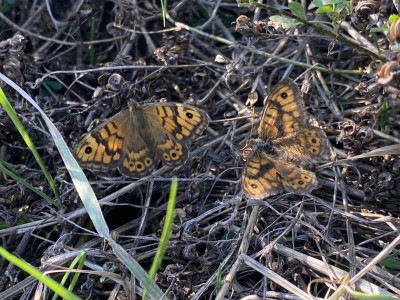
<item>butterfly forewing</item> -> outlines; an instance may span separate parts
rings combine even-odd
[[[303,125],[305,110],[303,101],[299,90],[295,83],[290,79],[285,79],[280,82],[272,91],[265,101],[265,105],[263,111],[258,131],[259,137],[264,140],[271,140],[272,144],[276,140],[291,136]]]
[[[310,193],[313,189],[317,188],[318,184],[315,173],[279,158],[274,158],[274,163],[276,168],[279,175],[279,179],[285,191],[290,192],[301,195],[303,194]]]
[[[208,125],[209,119],[208,115],[202,110],[191,106],[175,103],[159,103],[155,104],[146,104],[142,107],[152,121],[153,124],[179,141],[186,141],[193,140],[196,136],[201,135],[204,130]]]
[[[103,171],[109,170],[118,166],[120,160],[123,154],[125,137],[124,130],[128,125],[129,127],[128,111],[123,111],[98,126],[83,138],[74,151],[76,159],[82,167]]]
[[[174,166],[182,164],[187,160],[189,151],[185,142],[192,140],[203,132],[208,123],[208,115],[200,109],[186,105],[174,103],[162,103],[158,104],[146,104],[142,106],[149,119],[149,127],[152,127],[155,150],[165,165]]]
[[[247,161],[242,179],[242,186],[245,193],[246,197],[253,199],[261,199],[275,195],[285,191],[300,194],[309,193],[318,186],[315,174],[308,170],[304,169],[277,157],[274,157],[257,150],[252,154],[250,155]]]
[[[269,142],[276,153],[280,156],[290,161],[297,162],[303,165],[308,165],[325,160],[329,160],[330,146],[324,131],[309,124],[309,119],[305,110],[305,106],[300,91],[295,83],[290,79],[286,79],[279,82],[268,97],[259,129],[260,138]]]

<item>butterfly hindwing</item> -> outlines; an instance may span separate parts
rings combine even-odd
[[[323,161],[329,160],[331,153],[329,142],[323,130],[317,127],[309,125],[304,125],[289,138],[283,138],[278,141],[271,141],[276,152],[282,157],[289,161],[300,163],[302,165],[311,165]]]
[[[123,148],[122,156],[120,162],[118,166],[119,171],[124,175],[128,177],[137,177],[144,176],[150,174],[159,163],[160,159],[154,152],[152,152],[148,145],[138,133],[133,130],[132,131],[129,136],[135,136],[136,138],[129,139],[125,139],[125,144]]]
[[[182,164],[187,160],[189,151],[187,145],[177,140],[171,136],[165,134],[160,136],[159,143],[157,143],[157,150],[159,154],[161,159],[165,165],[173,166],[177,165]]]
[[[269,196],[275,195],[284,191],[283,187],[279,179],[278,175],[278,171],[271,156],[260,151],[256,149],[247,157],[246,163],[244,168],[244,172],[242,176],[242,187],[247,197],[253,199],[262,199]]]
[[[303,168],[299,167],[280,158],[271,156],[256,149],[248,158],[245,166],[245,170],[242,179],[242,187],[247,197],[253,199],[261,199],[275,195],[284,192],[284,191],[299,194],[309,193],[318,186],[315,174],[312,172]]]
[[[274,158],[274,162],[279,175],[279,179],[285,191],[301,195],[308,193],[310,193],[313,189],[317,188],[318,184],[315,173],[304,168],[299,166],[280,158]]]

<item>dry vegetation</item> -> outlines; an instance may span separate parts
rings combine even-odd
[[[93,126],[124,109],[132,98],[139,102],[171,101],[191,104],[206,110],[212,121],[201,137],[192,143],[189,161],[175,170],[164,169],[141,181],[124,178],[117,172],[103,173],[85,172],[101,205],[103,214],[116,241],[134,257],[145,270],[149,269],[161,234],[172,175],[179,178],[176,214],[171,239],[155,282],[170,297],[178,299],[214,299],[219,291],[218,275],[225,279],[229,271],[234,276],[231,285],[224,285],[219,299],[239,299],[250,294],[275,300],[296,294],[299,298],[328,297],[338,290],[345,299],[352,296],[337,288],[343,283],[349,288],[367,293],[400,295],[399,262],[395,244],[399,235],[400,191],[400,163],[398,147],[384,148],[378,155],[345,161],[340,160],[399,143],[400,131],[399,65],[396,59],[396,43],[400,38],[400,24],[394,24],[388,35],[387,27],[389,16],[397,13],[392,1],[353,1],[335,14],[316,13],[316,8],[303,0],[308,20],[286,29],[268,17],[283,14],[277,10],[287,7],[286,1],[268,1],[269,7],[239,7],[235,1],[171,1],[167,2],[170,18],[164,28],[160,1],[54,1],[48,6],[46,1],[3,1],[0,25],[0,47],[1,71],[28,93],[47,114],[72,149]],[[55,181],[62,209],[57,208],[8,175],[2,174],[0,181],[0,219],[2,246],[44,272],[69,267],[72,259],[68,254],[75,250],[87,250],[86,271],[98,271],[81,274],[74,290],[75,294],[85,299],[127,299],[141,296],[141,286],[103,240],[96,235],[57,148],[38,112],[13,89],[3,83],[2,87],[28,132]],[[243,166],[242,149],[256,128],[264,97],[279,80],[286,76],[293,78],[302,89],[307,109],[325,131],[336,152],[338,163],[318,169],[319,188],[306,196],[282,194],[260,202],[246,200],[240,187],[240,178]],[[51,197],[56,198],[40,168],[5,111],[0,109],[0,134],[1,158],[25,180]],[[40,285],[3,258],[0,265],[0,298],[31,299]],[[253,109],[245,104],[250,92],[257,92],[258,98]],[[113,272],[123,284],[108,277],[102,282],[99,274],[106,271]],[[63,271],[50,275],[59,282]],[[115,72],[123,77],[123,82],[113,80]],[[246,231],[253,222],[253,230]],[[299,289],[291,289],[288,282]]]

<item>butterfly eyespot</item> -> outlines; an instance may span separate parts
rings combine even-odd
[[[87,146],[84,151],[86,155],[87,154],[91,154],[93,150],[92,147],[88,146]]]
[[[284,99],[286,99],[288,96],[289,95],[285,92],[283,92],[279,95]]]
[[[177,153],[176,152],[172,152],[171,155],[172,158],[176,158],[177,157]]]
[[[137,163],[136,168],[138,170],[142,170],[143,169],[143,165],[141,163]]]
[[[254,189],[257,189],[258,187],[258,185],[253,183],[252,185],[251,183],[251,187]]]
[[[148,157],[145,161],[145,165],[148,166],[150,166],[152,164],[152,160],[149,158]]]
[[[170,156],[168,154],[164,153],[163,156],[164,160],[166,161],[170,161]]]
[[[314,139],[311,139],[311,143],[316,144],[317,143],[317,139],[316,138],[312,138]]]
[[[304,181],[299,180],[298,183],[298,185],[303,186],[304,185]]]
[[[187,112],[186,115],[187,118],[192,119],[193,118],[193,114],[189,112]]]

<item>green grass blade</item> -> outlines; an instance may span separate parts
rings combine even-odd
[[[222,285],[222,268],[221,263],[218,267],[216,279],[216,293],[218,294],[221,289]]]
[[[167,8],[167,1],[165,0],[160,0],[161,4],[162,13],[163,21],[163,25],[165,28],[166,24]]]
[[[142,299],[146,299],[146,291],[148,286],[153,280],[162,262],[163,257],[168,245],[170,234],[172,230],[173,223],[175,212],[175,201],[178,187],[177,178],[173,177],[172,179],[170,193],[169,197],[167,210],[163,229],[159,245],[154,259],[150,270],[148,280],[146,284]]]
[[[82,270],[85,261],[87,256],[85,251],[81,251],[79,255],[74,259],[70,265],[70,269],[74,269],[76,264],[78,264],[77,270]],[[69,287],[68,286],[68,291],[72,291],[75,286],[80,274],[79,272],[75,272],[73,278]],[[66,272],[62,279],[60,283],[63,287],[64,286],[68,279],[71,273],[70,272]],[[57,300],[60,295],[56,294],[55,294],[52,299],[53,300]]]
[[[11,166],[9,166],[9,164],[5,162],[0,159],[0,171],[18,182],[22,185],[29,189],[44,199],[58,208],[62,208],[62,205],[55,201],[50,197],[46,194],[36,188],[23,178],[14,170],[10,170]]]
[[[42,274],[39,270],[35,268],[31,265],[24,261],[13,255],[2,247],[0,247],[0,255],[7,260],[13,264],[17,267],[34,277],[40,281],[56,293],[65,299],[74,300],[80,300],[80,298],[69,291],[57,282],[51,278]]]
[[[386,98],[381,107],[379,117],[380,130],[384,132],[386,131],[386,128],[389,123],[389,106],[388,101]]]
[[[118,244],[113,240],[108,240],[109,243],[113,250],[116,255],[132,273],[142,284],[146,283],[148,279],[148,275],[136,260],[135,260]],[[147,291],[149,294],[149,298],[153,299],[162,300],[168,300],[168,299],[161,290],[154,282],[150,282]]]
[[[47,169],[41,157],[26,130],[7,98],[2,89],[0,87],[0,104],[6,112],[14,124],[24,140],[26,144],[31,151],[39,165],[56,197],[58,198],[58,193],[53,179]]]

